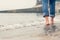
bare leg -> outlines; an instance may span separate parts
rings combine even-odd
[[[48,25],[49,25],[49,17],[47,16],[45,16],[45,24]]]
[[[50,22],[51,25],[54,25],[54,17],[51,17]]]
[[[49,24],[50,26],[49,21],[49,16],[45,16],[45,25],[44,29],[45,35],[48,35],[48,30],[50,30]]]
[[[52,28],[52,32],[55,32],[56,28],[56,25],[54,23],[54,17],[51,17],[50,24]]]

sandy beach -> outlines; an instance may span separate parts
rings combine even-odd
[[[53,36],[45,36],[44,33],[44,29],[43,31],[44,25],[44,19],[41,14],[38,16],[37,17],[36,13],[0,13],[0,40],[60,40],[60,29],[59,25],[60,27],[59,23],[60,24],[59,20],[60,22],[60,15],[56,15],[55,22],[56,25],[58,29],[56,30],[59,30],[59,31],[55,31],[57,32],[53,33]]]

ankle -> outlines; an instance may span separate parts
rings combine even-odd
[[[50,24],[46,24],[47,28]]]

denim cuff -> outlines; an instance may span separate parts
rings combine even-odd
[[[49,15],[45,15],[42,17],[44,17],[48,16],[49,18]]]
[[[50,17],[55,17],[55,15],[50,15]]]

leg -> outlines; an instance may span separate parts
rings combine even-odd
[[[54,24],[54,20],[55,14],[55,0],[49,0],[50,4],[49,2],[50,6],[50,13],[51,21],[50,19],[51,23],[49,24]]]
[[[47,16],[45,16],[45,24],[48,25],[49,25],[49,17]]]
[[[48,16],[49,16],[48,7],[48,0],[42,0],[42,6],[43,4],[42,9],[43,13],[43,17]]]
[[[50,24],[52,28],[52,31],[55,32],[56,26],[55,27],[54,23],[55,11],[55,0],[49,0],[50,4],[49,2],[50,6],[50,18],[51,16]]]
[[[43,12],[43,16],[45,19],[45,25],[44,30],[45,34],[47,34],[49,29],[50,29],[49,26],[49,16],[48,5],[48,0],[42,0],[42,6],[43,4],[42,8]]]
[[[46,23],[44,24],[49,24],[49,18],[48,20],[49,15],[48,8],[48,0],[42,0],[42,6],[43,4],[42,8],[43,12],[43,17],[45,17]]]
[[[54,19],[55,18],[51,17],[50,22],[51,25],[54,25]]]

